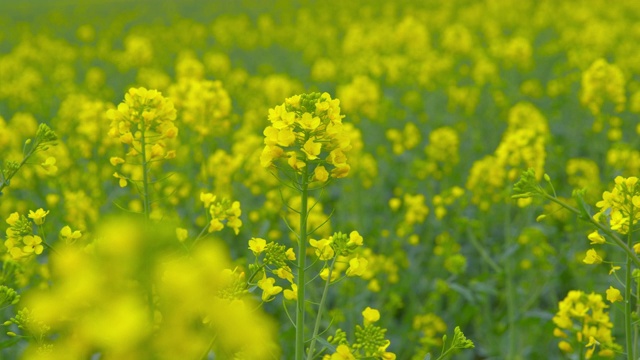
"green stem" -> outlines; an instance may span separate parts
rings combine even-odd
[[[312,360],[314,356],[315,345],[318,334],[322,313],[327,294],[328,294],[328,289],[331,281],[332,273],[337,256],[336,254],[332,260],[331,264],[329,268],[328,274],[323,291],[317,314],[312,337],[307,358],[307,360]]]
[[[640,281],[637,280],[639,279],[635,279],[636,282],[636,314],[640,314],[640,301],[637,300],[638,299],[640,298]],[[634,354],[637,353],[638,337],[638,327],[634,325],[633,331],[634,329],[634,337],[633,342],[634,350]]]
[[[304,307],[305,301],[305,283],[306,253],[307,231],[307,220],[308,188],[308,168],[306,165],[303,169],[300,187],[301,197],[300,222],[300,235],[298,239],[298,272],[297,276],[298,288],[298,296],[296,310],[296,337],[295,360],[304,360],[304,319],[305,311]]]
[[[625,302],[625,324],[627,360],[635,360],[634,351],[632,324],[632,300],[631,296],[632,292],[632,259],[627,255],[626,260],[625,289],[625,294],[624,298]],[[631,248],[632,244],[632,231],[631,227],[633,223],[634,215],[632,206],[629,216],[629,227],[627,237],[627,247]]]
[[[506,263],[504,267],[507,295],[507,306],[508,328],[508,348],[507,359],[514,359],[516,340],[515,322],[516,316],[516,296],[513,276],[514,256],[510,256],[506,259]],[[504,233],[506,248],[509,249],[513,244],[510,228],[511,227],[510,218],[510,207],[507,203],[504,224]]]
[[[43,225],[38,225],[38,231],[41,236],[43,245],[52,251],[52,253],[56,253],[57,255],[57,251],[46,241],[46,236]]]
[[[150,209],[149,192],[149,184],[148,164],[146,156],[146,146],[145,129],[146,125],[141,121],[141,135],[140,139],[141,143],[141,150],[143,173],[143,189],[142,196],[144,212],[144,215],[146,230],[148,230],[150,225],[149,222]],[[149,309],[149,317],[152,325],[154,323],[155,313],[155,308],[153,296],[153,285],[150,280],[147,285],[147,294]]]
[[[143,191],[142,196],[144,212],[145,219],[146,223],[149,219],[150,211],[149,188],[148,181],[149,183],[148,174],[148,163],[146,157],[146,148],[145,129],[145,125],[143,122],[141,130],[141,150],[143,173]]]
[[[479,242],[471,229],[467,227],[467,234],[468,238],[474,247],[478,252],[483,260],[497,273],[501,273],[503,271],[497,263],[493,261],[488,253]]]
[[[200,359],[205,360],[207,359],[210,352],[214,345],[217,338],[217,334],[215,334],[209,344],[207,348],[203,354],[200,358]]]

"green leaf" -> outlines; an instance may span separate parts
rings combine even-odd
[[[572,196],[576,201],[578,205],[578,209],[580,213],[579,215],[578,215],[580,219],[588,221],[591,217],[590,213],[590,209],[589,205],[585,202],[584,197],[584,195],[586,191],[586,189],[577,189],[573,191]]]
[[[317,337],[317,341],[324,346],[330,351],[332,352],[336,352],[336,347],[325,339],[321,337]]]

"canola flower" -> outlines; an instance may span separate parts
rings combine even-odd
[[[308,224],[308,214],[309,186],[313,183],[326,184],[330,179],[347,177],[350,170],[346,154],[351,149],[350,136],[344,131],[338,98],[333,100],[328,93],[312,93],[292,96],[286,99],[284,103],[269,110],[268,118],[270,123],[263,131],[265,146],[260,157],[260,162],[263,167],[275,167],[291,178],[292,187],[300,193],[300,207],[294,210],[299,216],[297,266],[297,273],[296,335],[295,358],[299,360],[304,359],[305,345],[305,318],[306,252],[309,233]],[[329,282],[327,280],[308,354],[309,358],[313,356],[320,316]],[[334,257],[327,246],[332,240],[320,240],[320,248],[311,243],[319,252],[319,258],[326,261]],[[263,299],[268,300],[270,295],[281,291],[282,287],[273,287],[271,279],[263,278],[262,288],[264,292]],[[285,274],[280,277],[291,278],[290,271],[284,270]],[[332,266],[325,271],[332,272]]]
[[[350,139],[343,129],[342,118],[338,99],[332,99],[328,93],[313,93],[294,96],[286,99],[284,103],[269,110],[269,120],[271,124],[264,129],[264,148],[260,158],[261,166],[270,167],[280,159],[286,160],[287,167],[297,174],[313,174],[312,181],[326,182],[331,178],[342,178],[348,176],[350,169],[346,154],[351,148]]]
[[[30,211],[28,217],[22,215],[17,212],[10,214],[6,221],[9,226],[6,231],[6,238],[4,245],[13,260],[25,259],[42,254],[46,244],[41,236],[33,233],[33,225],[39,226],[43,225],[45,218],[49,212],[41,208],[35,211]]]
[[[564,353],[572,353],[581,347],[586,348],[585,359],[591,359],[595,353],[602,357],[613,358],[621,349],[613,337],[611,329],[613,325],[606,310],[608,307],[600,294],[593,293],[589,294],[576,290],[571,290],[559,304],[559,309],[553,319],[555,326],[554,335],[562,339],[557,345]],[[607,291],[607,299],[619,300],[618,293]]]
[[[176,151],[169,148],[168,141],[177,137],[179,129],[175,126],[176,110],[172,102],[163,96],[161,92],[140,87],[141,88],[130,88],[126,94],[123,102],[118,105],[117,109],[111,109],[107,111],[107,118],[111,121],[108,135],[129,146],[126,158],[118,157],[111,157],[110,162],[113,166],[128,165],[141,165],[135,177],[116,172],[112,175],[118,179],[120,187],[126,187],[129,181],[142,183],[141,193],[143,204],[143,213],[147,219],[151,213],[151,196],[149,187],[151,180],[149,171],[152,163],[165,159],[172,159],[176,157]]]
[[[255,306],[247,294],[243,273],[233,271],[224,247],[216,242],[198,243],[187,257],[172,250],[170,244],[175,244],[162,224],[150,231],[142,222],[124,218],[118,218],[104,224],[93,243],[86,245],[71,243],[52,254],[51,287],[30,290],[24,296],[27,307],[5,325],[12,327],[15,323],[20,334],[33,336],[37,340],[26,349],[26,356],[35,358],[60,359],[102,356],[170,359],[183,356],[197,358],[212,352],[216,354],[233,354],[246,359],[268,359],[277,353],[273,325]],[[263,346],[247,346],[243,336],[249,336]],[[147,298],[146,287],[154,288],[152,299]],[[16,297],[7,292],[7,301],[14,302]]]

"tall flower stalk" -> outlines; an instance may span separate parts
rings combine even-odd
[[[293,188],[300,194],[301,200],[300,209],[294,209],[300,216],[297,237],[298,252],[296,281],[297,289],[296,318],[295,317],[296,335],[295,360],[305,359],[305,322],[306,280],[305,271],[307,267],[306,256],[309,233],[308,225],[309,203],[309,192],[322,188],[332,179],[347,177],[350,169],[347,160],[346,154],[351,148],[349,135],[343,129],[342,120],[344,116],[340,114],[339,100],[333,98],[327,93],[312,93],[297,95],[286,99],[284,103],[269,110],[270,125],[264,130],[265,144],[260,160],[262,166],[275,169],[290,181],[286,184]]]
[[[588,237],[591,245],[613,244],[624,252],[626,256],[625,264],[624,291],[624,297],[621,296],[620,291],[612,287],[607,290],[607,299],[612,303],[618,301],[624,301],[625,335],[626,359],[630,360],[635,359],[636,346],[633,339],[637,337],[637,325],[634,325],[633,298],[633,275],[640,266],[640,259],[637,254],[640,250],[640,243],[634,244],[632,233],[637,230],[637,224],[640,219],[640,184],[637,177],[616,177],[612,191],[605,191],[602,196],[602,200],[595,204],[599,211],[592,216],[584,199],[584,189],[574,191],[573,196],[579,207],[574,207],[557,197],[549,176],[545,174],[544,178],[552,192],[549,192],[538,183],[533,170],[529,169],[523,173],[520,179],[514,186],[513,197],[520,198],[539,197],[553,202],[575,214],[581,219],[591,224],[596,229]],[[596,343],[601,347],[600,353],[607,356],[617,349],[611,338],[598,335],[602,338],[586,337],[579,333],[579,342],[588,341],[589,355],[585,358],[590,358],[595,351]],[[587,251],[583,263],[591,265],[599,264],[605,262],[593,247]],[[558,320],[554,320],[559,327],[556,332],[562,335],[562,329],[569,329],[571,324],[562,318],[557,316]],[[560,346],[565,352],[572,348],[566,341],[561,341]],[[611,274],[615,272],[616,268],[612,266]],[[544,214],[538,218],[544,219]],[[620,236],[626,234],[626,239]]]
[[[149,90],[143,87],[129,89],[123,102],[118,105],[117,109],[108,110],[107,116],[111,121],[109,136],[119,139],[121,143],[126,145],[128,151],[124,157],[113,157],[109,160],[113,166],[122,166],[123,170],[130,174],[115,172],[113,176],[117,178],[121,187],[127,186],[128,182],[133,182],[139,190],[143,204],[144,217],[148,220],[151,212],[151,206],[150,185],[152,181],[150,175],[151,167],[154,162],[175,157],[175,150],[168,150],[168,140],[175,138],[178,134],[178,130],[174,123],[176,116],[176,111],[172,102],[156,90]],[[135,169],[128,165],[141,166],[141,178],[135,178]],[[141,187],[137,184],[141,183]]]
[[[111,122],[108,136],[119,139],[126,146],[128,151],[124,157],[111,157],[110,161],[113,166],[121,167],[130,174],[122,174],[116,171],[113,176],[118,179],[121,187],[127,186],[128,182],[132,182],[139,192],[143,203],[143,215],[148,228],[151,211],[151,202],[150,185],[152,181],[150,176],[151,166],[154,162],[175,157],[175,150],[167,150],[167,141],[177,136],[178,130],[174,123],[176,112],[173,103],[156,90],[151,90],[142,87],[138,88],[130,88],[126,94],[123,102],[118,105],[117,109],[112,109],[107,112],[107,117]],[[155,309],[151,282],[147,290],[150,320],[154,319]],[[142,179],[136,170],[135,166],[141,166]]]

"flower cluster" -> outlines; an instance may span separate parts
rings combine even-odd
[[[293,248],[289,248],[275,242],[268,242],[262,238],[253,238],[248,241],[248,247],[256,257],[256,263],[250,266],[255,271],[251,278],[260,277],[257,286],[263,291],[262,300],[266,302],[273,300],[275,295],[282,292],[286,300],[297,300],[297,285],[294,278],[294,274],[289,265],[297,259]],[[309,243],[318,260],[327,262],[320,272],[320,277],[325,280],[335,281],[345,271],[346,276],[363,276],[368,268],[368,261],[366,257],[356,253],[357,249],[363,245],[363,237],[356,231],[352,231],[349,235],[338,232],[325,239],[310,239]],[[281,286],[276,285],[276,278],[268,277],[267,272],[289,282],[290,289],[285,289]],[[331,260],[334,265],[328,265]]]
[[[45,323],[30,309],[25,307],[17,312],[16,316],[5,322],[3,325],[8,326],[15,325],[27,335],[35,340],[38,347],[37,350],[40,354],[46,354],[50,352],[52,345],[48,341],[49,333],[51,329],[50,326]],[[18,336],[18,334],[12,331],[8,331],[6,335],[13,336]]]
[[[420,342],[420,348],[412,358],[414,360],[423,360],[429,352],[430,348],[438,348],[443,346],[442,335],[446,332],[447,326],[443,319],[433,313],[427,313],[425,314],[416,315],[413,319],[413,329],[420,331],[421,335],[419,342]]]
[[[396,233],[398,236],[402,237],[413,233],[413,229],[414,225],[423,223],[428,215],[430,210],[426,204],[426,200],[424,194],[417,194],[413,195],[409,194],[404,194],[402,199],[394,197],[389,200],[389,205],[393,212],[400,210],[402,207],[403,213],[403,219],[397,228]]]
[[[347,162],[346,154],[351,148],[349,135],[343,130],[342,120],[344,116],[340,114],[339,99],[334,99],[327,93],[300,94],[286,99],[284,103],[269,110],[269,120],[272,124],[264,129],[265,145],[260,160],[263,167],[271,167],[277,159],[285,159],[289,167],[295,172],[300,174],[306,166],[306,174],[313,174],[313,181],[325,182],[332,178],[343,178],[349,174],[350,166]]]
[[[363,320],[363,326],[356,325],[355,330],[355,340],[351,343],[348,341],[346,333],[340,329],[336,331],[335,335],[328,338],[328,341],[336,346],[335,354],[323,356],[323,360],[353,360],[363,358],[369,358],[385,360],[392,360],[396,359],[396,354],[386,351],[390,344],[390,340],[384,338],[387,330],[373,324],[380,319],[380,311],[368,307],[362,312]]]
[[[27,217],[16,212],[12,213],[5,221],[10,226],[6,231],[6,240],[4,244],[8,252],[14,260],[30,257],[30,256],[42,254],[44,248],[43,239],[38,235],[33,234],[33,224],[38,225],[42,225],[46,216],[49,212],[42,209],[30,212],[28,216],[33,221],[30,221]]]
[[[249,248],[256,257],[256,263],[250,267],[256,271],[251,278],[262,275],[261,279],[257,282],[257,286],[263,291],[262,296],[262,301],[267,302],[273,300],[275,296],[284,290],[281,286],[275,285],[276,279],[272,277],[268,277],[267,272],[277,276],[278,278],[287,280],[290,284],[291,290],[285,290],[284,295],[286,299],[291,300],[297,299],[297,286],[294,281],[294,276],[289,264],[297,259],[293,248],[287,248],[283,245],[273,242],[267,243],[266,239],[258,238],[253,238],[248,241]],[[260,263],[260,258],[263,253],[264,255]]]
[[[594,216],[594,220],[599,221],[604,221],[608,220],[608,224],[612,230],[616,231],[622,234],[627,234],[640,219],[640,185],[637,177],[630,177],[626,178],[619,176],[615,178],[615,184],[612,191],[605,191],[602,196],[602,200],[595,204],[600,209]]]
[[[8,287],[4,285],[0,285],[0,308],[4,308],[4,307],[17,304],[20,300],[20,295],[12,288]]]
[[[573,290],[559,303],[559,309],[553,319],[555,326],[554,335],[562,339],[558,345],[561,350],[567,353],[573,352],[576,346],[587,347],[585,358],[590,359],[596,351],[596,344],[600,347],[597,355],[605,357],[613,357],[621,348],[614,340],[611,329],[613,325],[606,310],[608,308],[600,294],[592,293],[588,295],[581,291]]]
[[[392,152],[396,155],[400,155],[406,151],[410,150],[414,148],[419,145],[422,139],[420,134],[421,133],[417,126],[411,122],[407,122],[403,130],[392,128],[387,130],[385,134],[386,138],[391,142],[392,146]]]
[[[209,233],[223,230],[225,225],[233,229],[235,234],[237,235],[242,225],[242,220],[239,218],[242,212],[239,201],[231,201],[225,198],[221,200],[217,200],[217,197],[211,193],[200,193],[200,201],[202,201],[205,208],[209,210],[210,220],[208,230]]]
[[[429,143],[425,148],[426,160],[418,162],[416,168],[416,174],[419,178],[424,179],[428,176],[432,176],[437,179],[441,179],[452,171],[459,162],[459,146],[460,142],[458,134],[454,128],[445,126],[433,130],[429,135]]]
[[[334,267],[325,266],[320,273],[321,278],[326,280],[330,278],[330,281],[334,281],[340,277],[342,271],[346,270],[345,274],[348,276],[361,276],[365,275],[368,268],[368,259],[361,254],[358,254],[356,250],[363,245],[363,237],[356,231],[352,231],[349,235],[338,232],[327,238],[318,240],[314,239],[309,240],[310,245],[318,259],[324,261],[335,260]]]
[[[583,104],[587,106],[594,115],[600,114],[602,107],[606,101],[610,101],[615,107],[615,111],[619,112],[623,110],[626,102],[625,87],[625,80],[621,70],[618,66],[609,63],[604,59],[597,59],[592,64],[582,75],[582,93],[580,99]]]
[[[540,111],[531,103],[521,102],[512,107],[509,112],[508,126],[499,145],[495,151],[494,155],[489,155],[474,163],[470,171],[466,187],[472,191],[472,201],[480,206],[482,210],[487,210],[492,203],[505,199],[504,192],[507,180],[511,181],[515,180],[523,168],[534,168],[537,174],[542,174],[546,157],[545,145],[549,134],[547,121]]]
[[[176,107],[180,111],[179,120],[181,124],[188,128],[193,129],[195,133],[202,137],[211,135],[220,136],[227,134],[231,127],[231,122],[229,118],[231,111],[231,100],[227,92],[220,81],[212,81],[187,78],[183,78],[177,83],[169,88],[168,92]]]
[[[176,112],[173,103],[156,90],[150,90],[142,88],[130,88],[125,95],[124,102],[120,103],[116,109],[110,109],[106,115],[111,122],[109,136],[119,139],[122,143],[132,145],[134,154],[141,152],[141,144],[152,147],[156,145],[164,147],[162,140],[176,138],[178,130],[174,123]]]

